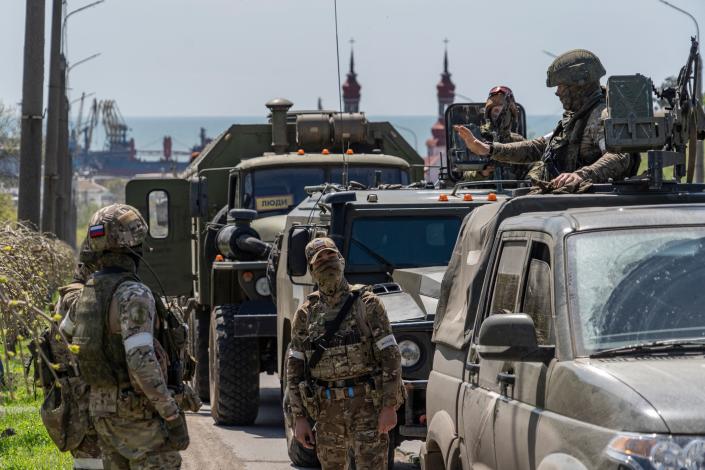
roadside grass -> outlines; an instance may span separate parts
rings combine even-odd
[[[49,437],[44,427],[39,414],[39,408],[43,400],[43,393],[39,387],[34,393],[30,379],[30,390],[28,391],[23,378],[22,366],[19,360],[11,360],[10,371],[14,384],[14,400],[10,399],[9,391],[5,388],[0,386],[0,469],[7,470],[37,470],[72,469],[72,458],[69,452],[63,453],[59,451]],[[24,349],[24,356],[28,357],[27,345],[22,345]],[[0,355],[4,358],[4,350],[0,345]],[[13,435],[7,435],[9,430],[15,431]],[[9,371],[5,370],[6,379]]]

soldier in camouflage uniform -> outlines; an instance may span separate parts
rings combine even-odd
[[[384,308],[378,297],[367,286],[350,286],[343,275],[344,262],[334,242],[328,238],[316,238],[306,246],[305,250],[311,274],[320,289],[311,294],[295,314],[292,329],[292,337],[286,372],[290,405],[295,419],[295,437],[306,449],[315,446],[317,455],[324,470],[350,468],[349,456],[353,457],[356,470],[386,469],[389,441],[388,433],[396,424],[396,411],[403,401],[401,377],[400,353]],[[353,296],[352,305],[332,340],[326,344],[319,361],[313,368],[308,365],[324,334],[327,322],[334,319],[349,296]],[[307,417],[315,421],[315,436]]]
[[[598,81],[606,72],[598,58],[590,51],[579,49],[567,52],[556,58],[547,71],[547,87],[557,86],[557,94],[566,112],[549,139],[543,137],[516,143],[498,143],[488,144],[476,138],[468,129],[461,127],[455,128],[470,150],[477,155],[489,155],[493,160],[510,163],[523,163],[540,162],[532,168],[529,175],[532,180],[551,181],[554,187],[577,186],[587,179],[595,183],[604,183],[611,179],[622,179],[634,170],[631,155],[606,152],[604,132],[603,113],[606,108],[604,92]]]
[[[490,91],[485,106],[485,117],[486,121],[480,128],[481,136],[486,142],[505,143],[524,141],[524,138],[511,130],[516,127],[518,116],[518,110],[513,93],[509,87],[503,86],[495,86]],[[524,164],[490,163],[481,170],[477,171],[463,171],[463,181],[481,181],[494,179],[511,180],[525,180],[529,166]],[[497,179],[495,174],[498,167],[501,173]]]
[[[59,315],[62,320],[73,314],[77,302],[88,278],[95,270],[95,255],[89,250],[87,240],[82,243],[79,255],[79,262],[75,270],[72,283],[58,288],[60,296],[55,306],[55,314]],[[71,386],[76,393],[72,395],[78,401],[77,405],[84,412],[88,410],[89,391],[88,386],[79,376],[75,377],[73,373],[68,350],[63,342],[57,340],[55,334],[50,334],[48,338],[52,358],[59,367],[57,374],[60,378],[65,375],[72,377]],[[77,447],[70,451],[74,460],[73,469],[103,469],[100,448],[98,444],[98,438],[94,428],[89,424],[85,436]],[[45,396],[51,391],[45,390]]]
[[[75,321],[63,322],[64,332],[71,336],[73,344],[79,346],[78,359],[81,375],[90,386],[90,412],[98,435],[105,469],[179,469],[182,462],[178,451],[188,447],[188,433],[184,416],[167,386],[166,365],[166,352],[154,335],[160,327],[153,294],[136,276],[140,248],[147,232],[147,224],[137,210],[125,204],[115,204],[101,209],[90,219],[88,236],[90,249],[96,253],[98,270],[86,283],[75,310]]]

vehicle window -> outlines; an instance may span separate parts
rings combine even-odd
[[[169,201],[168,194],[163,190],[153,190],[148,195],[149,229],[150,238],[159,239],[167,238],[169,231],[169,218],[168,209]]]
[[[569,237],[567,242],[569,309],[578,330],[576,336],[577,348],[581,354],[589,354],[605,349],[660,341],[705,340],[705,317],[702,307],[705,303],[705,227],[672,227],[634,230],[617,230],[579,234]]]
[[[507,241],[503,243],[499,264],[495,278],[490,314],[503,313],[512,313],[516,312],[516,306],[519,287],[526,251],[526,241]]]
[[[243,207],[261,212],[266,212],[270,215],[275,212],[286,213],[293,207],[299,204],[306,196],[304,189],[307,186],[317,185],[325,182],[325,171],[321,168],[289,168],[267,168],[249,172],[245,178],[243,201]]]
[[[524,290],[521,311],[532,317],[536,330],[537,340],[540,345],[554,344],[554,340],[552,320],[551,281],[550,253],[548,248],[544,243],[533,242],[527,278]]]
[[[407,172],[398,168],[380,167],[363,167],[350,165],[348,168],[348,180],[361,183],[369,187],[374,185],[375,181],[375,171],[381,171],[381,183],[386,184],[409,184],[409,178]],[[340,184],[342,181],[342,167],[331,168],[331,182]]]
[[[432,217],[420,215],[416,217],[368,217],[355,219],[352,224],[348,252],[346,256],[346,268],[355,270],[370,269],[387,271],[390,267],[395,268],[448,265],[462,220],[459,216],[438,216]]]

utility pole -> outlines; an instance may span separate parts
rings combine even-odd
[[[66,88],[67,68],[66,60],[63,54],[60,55],[60,86],[62,91],[60,97],[60,105],[59,110],[57,164],[58,174],[57,187],[57,196],[55,206],[55,232],[60,239],[67,242],[69,241],[68,232],[70,221],[71,187],[71,180],[73,173],[70,160],[69,149],[69,138],[68,134],[69,120],[68,114],[69,110],[69,103],[65,92]]]
[[[44,56],[45,0],[26,0],[25,39],[24,52],[20,160],[19,185],[18,220],[33,224],[35,229],[40,228],[41,157],[42,153]]]
[[[61,66],[60,62],[63,7],[63,0],[52,0],[52,18],[48,102],[47,117],[47,129],[44,170],[43,203],[41,230],[45,232],[55,232],[57,186],[58,176],[59,122],[62,95],[64,91],[61,87]]]

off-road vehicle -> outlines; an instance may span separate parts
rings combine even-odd
[[[329,185],[310,189],[311,195],[288,215],[284,231],[277,241],[278,257],[274,259],[276,276],[278,367],[280,378],[285,381],[285,371],[294,313],[315,288],[307,270],[304,247],[313,237],[326,235],[335,241],[345,259],[345,276],[351,284],[369,284],[384,304],[402,354],[402,372],[408,399],[399,411],[398,426],[390,435],[390,453],[404,439],[423,439],[426,433],[425,390],[434,349],[430,340],[441,280],[464,217],[475,208],[502,198],[487,190],[482,191],[461,189],[452,193],[436,190],[402,189],[377,189],[350,191]],[[290,457],[295,464],[308,466],[316,464],[315,455],[298,444],[292,436],[290,415],[285,397],[286,432]]]
[[[202,399],[210,399],[212,415],[218,424],[251,424],[258,415],[259,372],[275,373],[277,367],[275,307],[265,275],[269,245],[283,228],[285,214],[305,198],[304,186],[322,182],[349,182],[365,186],[376,183],[407,184],[414,174],[420,176],[422,159],[387,122],[369,123],[362,113],[288,112],[291,102],[277,98],[267,104],[271,112],[271,125],[233,125],[204,149],[179,178],[135,178],[126,185],[126,200],[144,214],[149,224],[142,274],[146,281],[169,296],[179,296],[188,308],[190,329],[190,350],[197,360],[194,385]],[[162,286],[158,285],[150,270],[159,276]]]
[[[502,203],[477,208],[465,222],[443,281],[433,336],[435,353],[427,391],[428,435],[420,455],[423,470],[494,469],[699,469],[705,461],[705,396],[702,370],[705,366],[705,317],[702,312],[705,250],[705,185],[678,184],[685,172],[685,134],[693,147],[702,123],[690,129],[678,112],[657,119],[653,115],[650,81],[641,75],[609,78],[606,146],[613,151],[639,151],[666,146],[666,150],[648,150],[649,169],[644,176],[597,186],[580,195],[527,195],[521,190]],[[673,164],[673,181],[663,169]],[[682,105],[678,92],[671,97]]]

